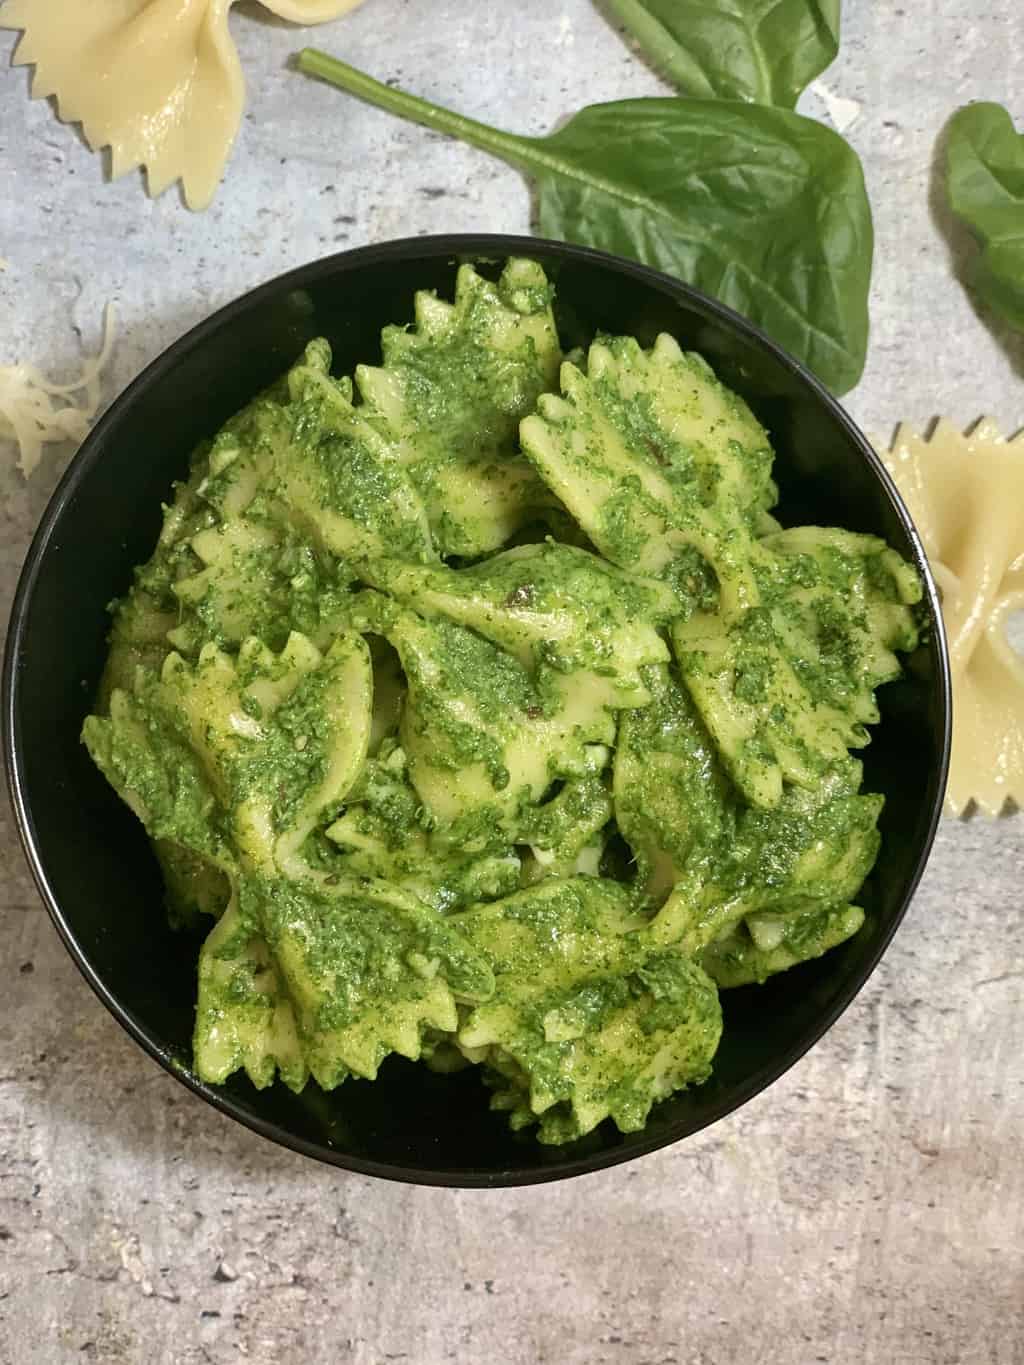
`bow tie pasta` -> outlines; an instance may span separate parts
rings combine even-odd
[[[781,801],[785,782],[807,785],[867,737],[862,722],[876,719],[871,690],[899,673],[893,650],[911,647],[915,633],[910,608],[921,596],[915,573],[874,538],[847,533],[781,532],[767,510],[775,499],[769,440],[744,403],[717,380],[706,363],[663,335],[647,353],[631,338],[610,339],[591,346],[585,373],[569,362],[560,371],[561,396],[545,395],[522,425],[523,449],[604,556],[626,570],[660,576],[676,589],[679,603],[670,633],[676,659],[733,780],[754,805],[771,808]],[[839,652],[845,662],[829,676],[828,650]]]
[[[518,425],[556,378],[561,352],[551,307],[552,292],[541,269],[534,261],[512,260],[494,284],[466,264],[457,273],[454,303],[450,304],[423,290],[414,299],[415,327],[388,326],[382,334],[383,366],[357,365],[355,379],[368,419],[382,432],[396,464],[404,469],[424,500],[437,547],[442,554],[474,557],[497,550],[537,512],[555,502],[518,450]]]
[[[961,815],[972,802],[985,814],[997,815],[1008,801],[1024,807],[1024,659],[1012,646],[1006,634],[1009,617],[1024,608],[1024,435],[1007,443],[993,423],[984,420],[966,435],[942,418],[928,440],[901,426],[884,459],[915,521],[942,595],[942,610],[948,637],[954,697],[954,725],[946,807]]]
[[[723,1023],[718,990],[765,980],[844,943],[865,920],[857,896],[878,852],[880,797],[862,794],[858,749],[879,717],[874,695],[916,643],[917,574],[877,538],[821,528],[778,528],[768,437],[744,404],[666,336],[645,352],[632,338],[604,338],[562,372],[550,287],[536,263],[512,260],[500,273],[461,267],[453,303],[417,294],[414,329],[387,328],[381,365],[335,377],[327,343],[313,341],[289,372],[195,453],[188,479],[176,487],[155,552],[115,609],[106,674],[83,736],[96,763],[146,827],[161,864],[173,921],[200,934],[194,1069],[213,1084],[242,1069],[254,1084],[335,1087],[351,1075],[372,1079],[392,1052],[444,1070],[475,1065],[514,1128],[536,1125],[541,1142],[570,1143],[608,1119],[625,1132],[643,1127],[653,1104],[709,1076]]]
[[[621,885],[601,878],[583,877],[551,881],[452,918],[462,934],[482,951],[495,972],[495,988],[489,999],[466,1010],[455,1040],[463,1053],[489,1069],[497,1108],[508,1110],[514,1129],[540,1120],[540,1140],[563,1143],[588,1132],[610,1114],[623,1133],[643,1128],[653,1102],[706,1077],[721,1033],[721,1008],[711,980],[683,952],[661,949],[645,936],[646,923]]]
[[[36,66],[32,90],[34,98],[55,96],[62,119],[80,123],[92,149],[110,146],[114,178],[138,166],[146,167],[149,191],[154,197],[180,178],[189,207],[202,210],[212,201],[240,123],[244,101],[244,84],[238,54],[227,25],[231,0],[97,0],[69,5],[60,0],[9,0],[0,11],[0,27],[24,30],[15,61]],[[361,0],[264,0],[266,7],[283,18],[305,25],[328,21],[354,8]]]

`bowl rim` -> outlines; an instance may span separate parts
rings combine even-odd
[[[609,253],[539,237],[486,233],[410,236],[346,250],[294,267],[239,295],[185,332],[153,360],[113,399],[70,462],[48,502],[31,541],[19,575],[7,629],[0,702],[0,725],[6,780],[20,842],[40,896],[67,951],[97,997],[136,1043],[169,1073],[212,1107],[277,1145],[336,1168],[401,1183],[453,1188],[497,1188],[531,1185],[598,1172],[641,1157],[689,1137],[734,1112],[781,1077],[823,1037],[861,991],[887,949],[914,896],[931,851],[942,810],[951,747],[952,701],[950,663],[938,592],[922,544],[906,506],[879,455],[846,410],[816,376],[754,324],[715,299],[665,273]],[[635,279],[740,333],[789,371],[831,415],[878,479],[907,535],[921,578],[938,664],[937,676],[942,732],[938,792],[903,901],[856,974],[799,1041],[681,1132],[668,1128],[591,1155],[552,1161],[542,1167],[489,1172],[425,1170],[353,1156],[284,1131],[277,1123],[241,1109],[232,1096],[198,1079],[150,1035],[141,1021],[114,996],[90,964],[60,906],[38,848],[36,827],[27,792],[19,725],[19,667],[28,615],[43,561],[80,484],[102,458],[107,443],[135,402],[211,335],[269,297],[394,259],[500,259],[511,256],[589,263]]]

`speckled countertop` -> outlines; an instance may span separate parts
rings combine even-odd
[[[5,799],[0,801],[0,1363],[26,1365],[89,1361],[171,1365],[302,1362],[602,1365],[1024,1363],[1024,818],[943,823],[930,867],[902,930],[868,987],[823,1042],[772,1089],[706,1133],[636,1164],[554,1187],[480,1193],[403,1188],[329,1170],[277,1149],[205,1107],[143,1055],[92,997],[53,933],[22,862]],[[14,36],[0,34],[0,258],[0,360],[23,356],[63,374],[96,345],[103,302],[116,300],[122,329],[107,397],[212,307],[292,265],[352,245],[423,232],[526,229],[529,197],[513,170],[297,77],[284,64],[304,37],[246,4],[232,14],[250,89],[249,113],[223,188],[206,216],[188,214],[175,191],[150,203],[135,176],[107,185],[103,165],[45,103],[28,103],[26,72],[5,69]],[[849,406],[866,427],[887,435],[900,418],[923,423],[941,411],[965,425],[987,411],[1011,429],[1024,423],[1024,343],[977,317],[956,278],[966,249],[931,192],[933,148],[949,112],[970,98],[998,98],[1024,117],[1024,58],[1018,0],[848,0],[843,55],[802,108],[842,119],[863,157],[874,202],[878,242],[870,365]],[[316,38],[357,65],[463,110],[525,132],[544,132],[582,103],[660,90],[589,0],[368,0],[363,9]],[[8,449],[0,460],[0,619],[4,619],[28,539],[69,451],[53,452],[28,487],[17,479]]]

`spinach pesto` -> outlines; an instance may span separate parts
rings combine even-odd
[[[382,364],[336,379],[326,342],[314,341],[287,375],[195,454],[189,479],[176,487],[154,555],[114,610],[108,666],[83,738],[95,762],[146,827],[163,871],[172,920],[202,933],[193,1068],[213,1084],[242,1069],[256,1085],[337,1087],[348,1075],[373,1078],[390,1052],[445,1070],[475,1065],[514,1127],[536,1125],[541,1142],[568,1143],[609,1118],[625,1132],[643,1127],[653,1103],[709,1076],[723,1024],[718,990],[763,980],[849,939],[864,921],[856,898],[877,854],[880,797],[861,793],[860,749],[878,717],[874,690],[900,673],[898,653],[915,647],[916,573],[880,540],[839,530],[778,526],[769,439],[744,403],[666,335],[646,351],[632,338],[598,338],[585,356],[563,359],[552,313],[552,292],[538,264],[513,259],[494,281],[463,265],[452,304],[421,293],[412,327],[385,329]]]

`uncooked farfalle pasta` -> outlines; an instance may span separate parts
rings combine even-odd
[[[147,169],[149,193],[156,195],[181,178],[189,207],[205,208],[214,195],[239,126],[244,103],[244,84],[238,52],[228,30],[228,12],[234,0],[91,0],[70,4],[65,0],[10,0],[0,8],[0,27],[25,30],[14,59],[20,64],[35,64],[34,97],[56,96],[62,119],[80,123],[92,148],[110,147],[114,178],[140,165]],[[262,0],[279,17],[303,24],[323,23],[356,7],[361,0]]]
[[[1024,807],[1024,660],[1007,639],[1008,617],[1024,607],[1024,435],[1007,442],[994,424],[986,419],[966,435],[943,418],[927,440],[905,426],[899,428],[890,450],[883,455],[914,519],[942,595],[943,615],[949,639],[954,692],[954,729],[947,805],[951,812],[960,814],[974,802],[983,813],[998,814],[1008,801]]]

